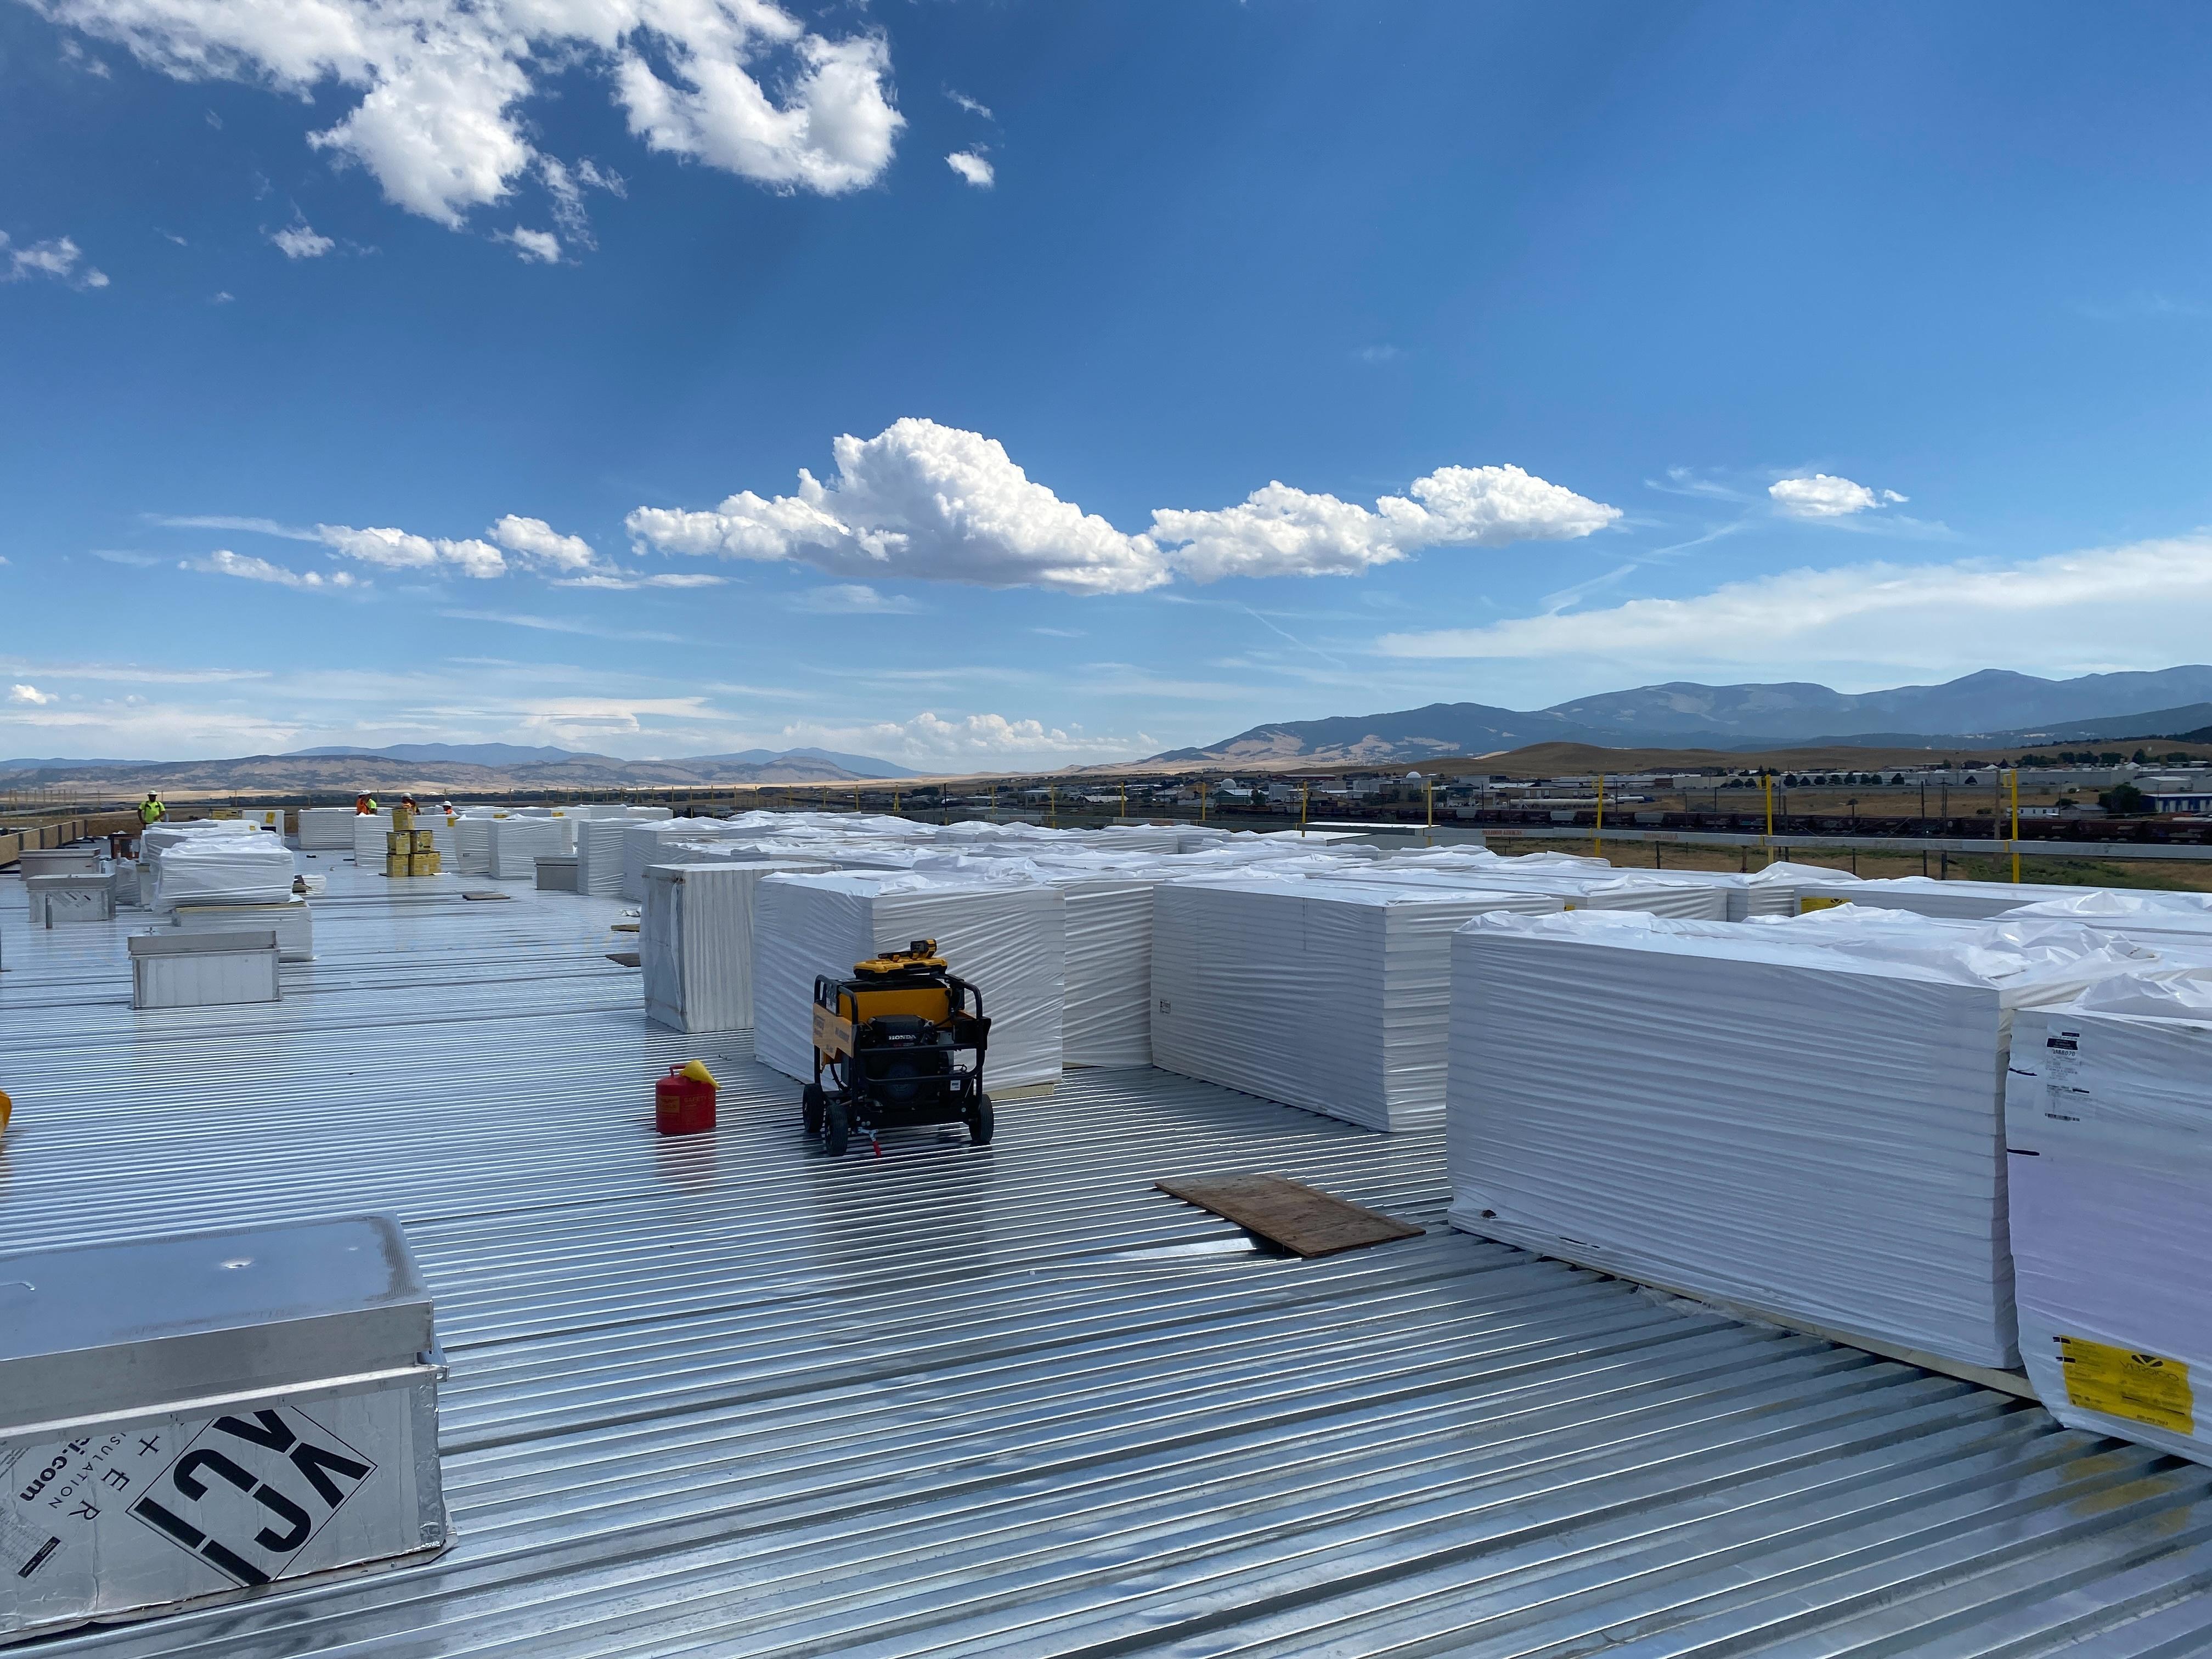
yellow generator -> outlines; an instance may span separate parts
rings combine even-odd
[[[855,1127],[875,1136],[890,1124],[965,1123],[974,1145],[988,1144],[995,1128],[992,1104],[982,1086],[989,1024],[978,988],[952,975],[930,939],[855,965],[851,979],[816,978],[812,1018],[815,1080],[803,1091],[804,1119],[808,1133],[819,1135],[830,1155],[843,1155]]]

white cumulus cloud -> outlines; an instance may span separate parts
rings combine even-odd
[[[552,233],[518,226],[496,238],[514,246],[520,257],[526,259],[547,264],[558,264],[562,257],[559,239]]]
[[[240,556],[228,550],[216,550],[203,559],[183,561],[181,568],[207,574],[219,574],[283,586],[301,591],[346,590],[368,585],[349,572],[298,572],[252,556]]]
[[[557,78],[583,69],[605,77],[633,133],[652,148],[713,166],[775,189],[840,193],[873,184],[889,164],[903,120],[892,102],[888,46],[874,33],[827,38],[769,0],[26,0],[52,22],[127,48],[143,64],[180,80],[234,80],[302,99],[333,88],[358,100],[309,143],[367,169],[396,205],[450,226],[507,195],[538,158],[524,105]]]
[[[988,189],[994,182],[994,170],[989,161],[980,151],[969,150],[948,154],[945,158],[948,167],[972,186]]]
[[[839,472],[825,484],[802,469],[796,495],[768,498],[744,490],[708,511],[640,507],[625,521],[636,542],[666,553],[803,562],[838,577],[959,580],[997,586],[1036,586],[1086,594],[1136,592],[1163,585],[1178,572],[1202,583],[1226,577],[1354,574],[1431,546],[1486,546],[1585,537],[1620,520],[1620,512],[1511,466],[1443,467],[1413,483],[1408,496],[1382,496],[1374,510],[1274,482],[1228,509],[1155,511],[1151,534],[1127,534],[1030,479],[995,440],[925,419],[907,416],[869,441],[843,434],[832,442]]]
[[[600,562],[597,554],[588,543],[580,537],[558,532],[544,520],[508,514],[499,520],[488,532],[490,538],[507,550],[529,557],[550,568],[568,572],[582,572],[592,569]]]
[[[1175,567],[1202,582],[1230,576],[1350,574],[1436,546],[1503,546],[1517,541],[1577,539],[1604,528],[1621,518],[1620,509],[1594,501],[1513,465],[1442,468],[1413,482],[1407,496],[1381,496],[1373,510],[1273,482],[1232,507],[1207,510],[1162,509],[1154,513],[1152,534]]]
[[[5,270],[0,270],[0,280],[11,282],[41,276],[54,279],[79,289],[100,289],[109,285],[110,279],[98,269],[82,264],[82,251],[70,237],[64,236],[24,246],[15,246],[5,233],[0,233],[0,253],[6,254]]]
[[[330,252],[337,246],[334,239],[318,234],[303,222],[270,234],[270,240],[289,259],[317,258]]]
[[[1878,491],[1846,478],[1818,472],[1811,476],[1784,478],[1769,485],[1769,495],[1781,512],[1792,517],[1814,520],[1839,519],[1886,505],[1905,503],[1909,498],[1889,489]]]
[[[745,490],[703,512],[641,507],[625,523],[637,540],[665,552],[805,563],[834,575],[854,579],[904,577],[963,581],[994,586],[1037,586],[1079,593],[1136,592],[1167,581],[1170,574],[1149,537],[1127,535],[1028,478],[998,442],[975,433],[908,416],[869,441],[842,434],[831,445],[838,472],[826,485],[802,469],[797,495],[767,498]]]
[[[2045,674],[2160,666],[2200,659],[2212,618],[2212,536],[2192,536],[2087,550],[2011,564],[1972,561],[1915,566],[1881,562],[1786,572],[1728,584],[1686,598],[1636,599],[1600,610],[1520,617],[1476,627],[1389,635],[1377,643],[1385,654],[1407,658],[1588,661],[1608,673],[1649,672],[1678,677],[1708,672],[1879,684],[1900,669],[1925,678],[2002,665]]]
[[[53,704],[58,701],[58,695],[43,691],[33,685],[18,683],[11,685],[9,694],[9,702],[41,707]]]
[[[320,540],[339,556],[388,569],[429,572],[453,569],[471,578],[488,579],[504,574],[508,566],[499,548],[478,538],[448,539],[427,538],[388,527],[356,527],[319,524],[314,527]]]

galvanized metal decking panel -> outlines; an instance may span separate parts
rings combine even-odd
[[[40,1651],[143,1656],[1028,1655],[2027,1655],[2067,1650],[2138,1659],[2212,1651],[2212,1472],[2065,1430],[2018,1401],[1799,1335],[1743,1323],[1444,1229],[1442,1149],[1436,1136],[1382,1137],[1158,1072],[1072,1073],[1052,1100],[1006,1104],[994,1147],[926,1130],[832,1164],[802,1141],[790,1082],[751,1063],[745,1033],[684,1038],[643,1024],[636,974],[605,960],[619,902],[507,885],[512,903],[464,903],[452,878],[422,890],[356,873],[341,854],[316,920],[318,961],[286,969],[281,1005],[133,1014],[122,939],[145,915],[30,933],[16,884],[0,882],[0,1081],[19,1104],[0,1156],[0,1249],[369,1206],[399,1212],[434,1289],[454,1376],[444,1399],[445,1468],[461,1541],[432,1565],[43,1644]],[[1283,1172],[1430,1224],[1426,1237],[1313,1262],[1263,1255],[1231,1226],[1150,1190],[1154,1177],[1239,1169]],[[697,1053],[723,1078],[722,1127],[714,1137],[664,1141],[650,1133],[651,1078]]]

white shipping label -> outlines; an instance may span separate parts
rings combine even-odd
[[[9,1444],[0,1458],[0,1633],[256,1586],[302,1573],[407,1553],[424,1543],[415,1486],[408,1389],[195,1416],[153,1418],[55,1443]]]
[[[2044,1088],[2045,1116],[2063,1122],[2080,1121],[2095,1115],[2093,1096],[2081,1085],[2083,1033],[2075,1030],[2063,1030],[2054,1026],[2049,1030],[2042,1050],[2034,1058]]]

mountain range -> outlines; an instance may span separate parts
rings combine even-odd
[[[2174,735],[2212,725],[2212,665],[2183,665],[2160,671],[2107,673],[2055,680],[2006,671],[1984,670],[1947,683],[1853,694],[1809,683],[1723,685],[1673,682],[1584,697],[1528,712],[1473,702],[1436,703],[1415,709],[1261,725],[1207,747],[1167,751],[1154,763],[1240,765],[1297,763],[1344,764],[1490,754],[1539,743],[1562,742],[1610,746],[1753,750],[1790,746],[1928,746]]]
[[[24,785],[83,784],[131,790],[280,792],[331,795],[358,790],[435,789],[453,793],[502,793],[517,789],[574,790],[694,785],[763,784],[805,786],[905,777],[914,774],[877,758],[813,750],[760,750],[660,760],[635,760],[548,747],[427,744],[372,749],[332,746],[282,754],[184,762],[73,759],[0,760],[0,781]]]

